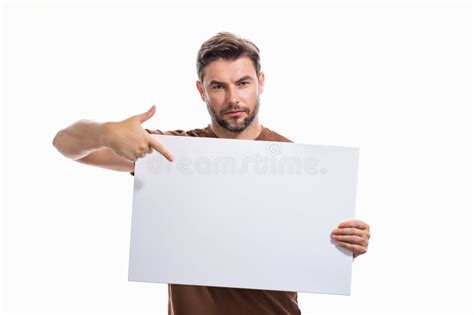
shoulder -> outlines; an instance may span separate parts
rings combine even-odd
[[[293,142],[293,141],[282,135],[266,127],[263,127],[261,135],[255,140],[259,140],[268,141],[287,142]]]

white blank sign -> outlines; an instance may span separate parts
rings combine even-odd
[[[129,281],[134,281],[287,291],[340,294],[350,295],[352,253],[335,246],[330,237],[331,232],[340,222],[354,218],[358,162],[358,148],[296,144],[276,142],[153,135],[173,154],[175,160],[171,163],[156,152],[136,161],[129,266]]]

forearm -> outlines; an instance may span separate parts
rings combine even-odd
[[[80,159],[88,155],[92,152],[99,149],[104,146],[103,141],[106,123],[101,123],[85,120],[81,120],[68,127],[59,131],[53,139],[53,144],[59,152],[60,152],[65,156],[74,160]]]
[[[170,161],[174,159],[165,147],[159,142],[148,134],[143,128],[141,124],[153,116],[156,109],[154,105],[146,112],[138,115],[134,115],[122,121],[114,122],[99,123],[86,120],[81,120],[62,130],[57,133],[53,141],[53,145],[65,156],[71,159],[84,163],[110,169],[129,172],[134,170],[134,162],[155,150],[161,154]]]

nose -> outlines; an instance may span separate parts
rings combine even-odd
[[[228,105],[229,104],[237,104],[239,101],[239,95],[238,90],[236,87],[232,86],[230,86],[227,91],[226,96]]]

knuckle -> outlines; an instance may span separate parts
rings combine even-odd
[[[148,147],[151,147],[156,148],[157,146],[157,142],[151,139],[148,143]]]

